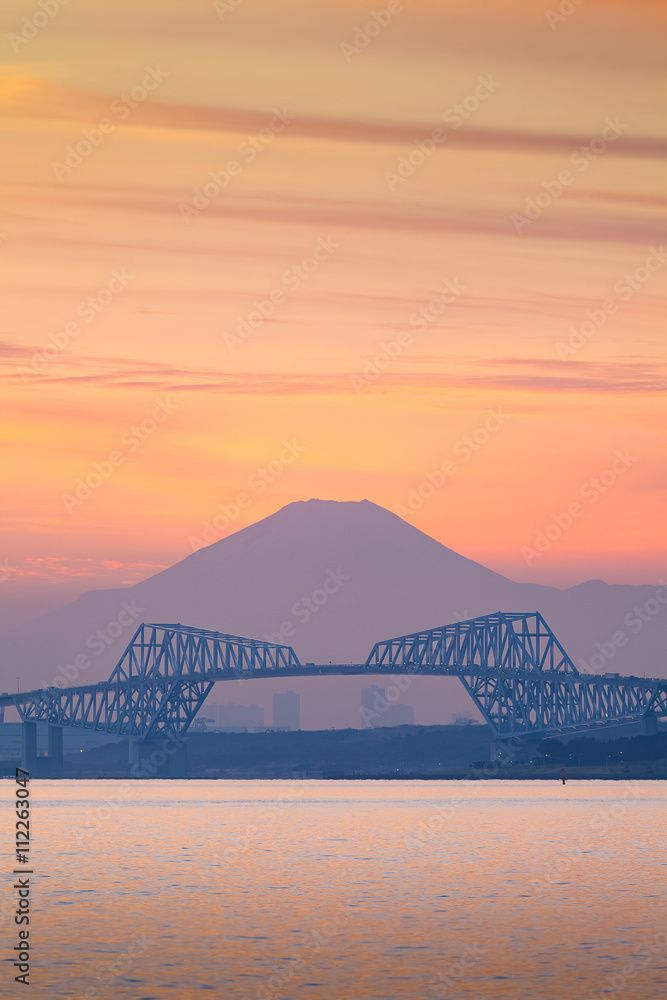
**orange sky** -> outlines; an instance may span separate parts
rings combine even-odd
[[[5,307],[0,357],[3,407],[2,598],[12,615],[32,600],[36,609],[87,588],[135,581],[188,554],[204,523],[244,492],[251,500],[229,526],[231,532],[298,498],[370,499],[400,513],[449,546],[515,578],[566,585],[591,577],[648,584],[665,572],[665,298],[667,256],[660,243],[664,213],[664,4],[587,1],[561,20],[539,2],[450,3],[409,0],[376,30],[365,2],[245,0],[235,4],[95,0],[64,6],[45,24],[23,0],[8,3],[0,98],[4,142],[1,228]],[[544,553],[530,557],[535,538],[575,502],[583,512]],[[256,472],[281,458],[287,441],[298,454],[274,475]],[[434,492],[423,484],[449,461],[454,469]],[[76,483],[92,476],[95,486],[75,497]],[[616,452],[630,456],[621,472]]]

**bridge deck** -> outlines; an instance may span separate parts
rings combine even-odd
[[[47,722],[54,727],[76,727],[145,738],[160,734],[185,733],[217,681],[314,676],[442,676],[457,676],[496,737],[585,730],[616,722],[632,721],[646,715],[667,714],[667,680],[611,675],[581,675],[539,613],[498,613],[376,643],[364,664],[300,663],[292,647],[176,624],[141,624],[107,681],[68,688],[49,688],[0,696],[0,713],[8,706],[15,706],[24,722]]]

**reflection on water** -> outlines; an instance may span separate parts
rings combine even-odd
[[[667,796],[664,782],[466,782],[308,781],[36,781],[32,784],[36,885],[31,940],[34,944],[31,996],[145,1000],[207,996],[272,1000],[388,1000],[453,997],[505,1000],[611,997],[636,1000],[667,995],[667,908],[665,904]],[[9,972],[12,929],[5,914],[2,995],[23,995]],[[4,842],[9,857],[13,824],[11,781],[2,784]]]

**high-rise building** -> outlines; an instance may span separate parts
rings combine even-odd
[[[249,731],[264,727],[264,710],[261,706],[255,705],[246,706],[233,704],[221,704],[219,714],[219,723],[222,728],[244,728]]]
[[[300,695],[292,691],[288,691],[283,693],[277,693],[273,695],[273,728],[287,729],[295,731],[300,729]]]
[[[414,724],[414,710],[412,705],[392,703],[388,701],[386,689],[373,685],[372,687],[362,689],[361,698],[361,704],[362,728],[370,728]]]
[[[379,722],[378,726],[391,726],[414,725],[414,709],[412,705],[406,704],[395,704],[389,706],[386,712]]]
[[[360,710],[362,718],[362,728],[371,728],[377,725],[380,718],[383,707],[387,704],[386,697],[386,689],[374,685],[369,688],[363,688],[361,692],[361,706]]]

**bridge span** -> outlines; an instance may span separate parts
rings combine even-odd
[[[540,738],[584,731],[667,715],[667,680],[629,676],[581,674],[540,614],[501,612],[377,642],[363,664],[301,664],[292,647],[176,624],[141,624],[106,682],[63,688],[45,688],[0,696],[0,711],[13,704],[22,720],[24,767],[36,760],[36,724],[49,724],[49,754],[54,759],[54,774],[62,767],[62,728],[69,727],[127,737],[131,743],[170,739],[180,743],[216,682],[230,680],[245,682],[255,678],[342,675],[458,676],[497,740]]]

